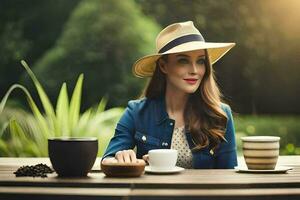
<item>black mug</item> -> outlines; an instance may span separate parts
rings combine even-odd
[[[93,137],[58,137],[54,138],[48,138],[48,151],[50,160],[52,165],[58,176],[63,177],[79,177],[86,176],[93,166],[97,156],[98,148],[98,139]]]

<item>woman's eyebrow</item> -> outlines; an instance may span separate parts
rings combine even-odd
[[[190,56],[183,54],[180,54],[176,55],[176,57],[190,57]]]

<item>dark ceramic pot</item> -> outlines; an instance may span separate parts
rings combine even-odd
[[[49,157],[52,165],[57,174],[62,177],[77,177],[86,176],[93,166],[97,156],[98,148],[98,139],[91,137],[84,138],[66,137],[56,138],[52,138],[48,139],[48,147]]]

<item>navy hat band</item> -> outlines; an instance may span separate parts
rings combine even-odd
[[[200,41],[205,42],[204,37],[203,39],[202,35],[196,34],[192,34],[190,35],[186,35],[175,39],[166,44],[165,46],[160,49],[158,53],[163,53],[173,48],[174,47],[184,43],[195,41]]]

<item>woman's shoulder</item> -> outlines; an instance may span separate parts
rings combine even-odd
[[[229,105],[223,102],[221,102],[221,107],[223,110],[227,109],[231,109]]]
[[[163,111],[161,110],[164,110],[164,102],[162,97],[152,98],[143,97],[143,98],[138,99],[134,100],[130,100],[128,103],[127,109],[128,109],[134,113],[145,114],[145,113],[148,114],[157,112],[159,113]]]
[[[231,111],[232,113],[231,108],[228,104],[222,102],[221,105],[222,110],[229,116],[230,114],[231,116]]]
[[[145,101],[148,99],[145,97],[143,98],[131,100],[128,101],[128,106],[137,106],[142,104],[146,102]]]
[[[149,105],[151,104],[156,100],[145,97],[143,97],[143,98],[132,100],[131,99],[128,103],[128,108],[132,109],[137,111],[138,110],[142,110],[144,109]]]

